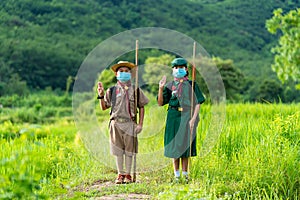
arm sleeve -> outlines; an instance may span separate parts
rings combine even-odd
[[[166,86],[164,86],[163,95],[163,105],[168,104],[170,100],[172,95],[172,91]]]
[[[149,100],[145,95],[141,88],[137,89],[139,90],[138,105],[139,108],[143,107],[150,102],[149,101]]]
[[[196,83],[195,85],[195,89],[194,89],[197,101],[197,104],[202,104],[205,100],[205,98],[198,85]]]

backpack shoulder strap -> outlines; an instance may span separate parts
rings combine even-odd
[[[109,88],[110,92],[111,105],[111,109],[110,114],[111,115],[116,102],[116,95],[115,86],[113,86]]]

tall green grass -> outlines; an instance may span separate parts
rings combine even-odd
[[[63,117],[69,117],[69,120],[72,116],[72,100],[71,95],[66,94],[64,95],[58,95],[52,91],[46,91],[34,93],[28,96],[20,96],[16,95],[0,97],[0,124],[6,121],[10,121],[14,123],[53,123]]]
[[[227,105],[226,117],[226,121],[218,143],[212,152],[205,157],[193,159],[193,168],[192,172],[195,179],[200,182],[200,185],[205,185],[209,190],[214,191],[216,197],[224,197],[224,196],[241,199],[299,199],[300,191],[300,149],[299,145],[300,141],[300,113],[299,105],[284,105],[280,104],[276,105],[256,104],[236,104],[234,105]],[[198,130],[201,132],[206,130]]]
[[[198,156],[191,159],[190,172],[191,181],[189,185],[175,184],[171,182],[173,176],[171,159],[169,159],[170,164],[163,168],[156,171],[141,173],[138,177],[141,183],[119,186],[105,187],[100,190],[88,188],[95,182],[113,181],[115,177],[115,171],[104,166],[90,154],[80,139],[75,126],[69,118],[57,117],[52,123],[40,121],[38,125],[34,123],[10,120],[10,115],[14,115],[12,111],[7,110],[0,127],[0,199],[41,199],[54,198],[67,199],[71,198],[87,199],[114,193],[143,193],[151,195],[155,199],[300,199],[300,119],[299,104],[286,105],[282,104],[228,104],[226,108],[226,118],[215,144],[207,154],[201,154],[205,144],[204,140],[208,131],[213,128],[211,106],[203,105],[201,109],[201,119],[198,129]],[[146,111],[144,130],[140,138],[140,153],[156,151],[154,144],[162,147],[163,130],[165,109],[150,106]],[[103,128],[107,127],[108,112],[101,113],[97,110],[99,117],[99,122],[103,124]],[[157,161],[152,157],[155,166]]]
[[[87,180],[95,175],[94,170],[100,170],[95,174],[99,174],[103,172],[102,168],[86,150],[80,139],[76,137],[76,129],[73,123],[64,120],[58,123],[51,125],[40,125],[40,126],[24,124],[15,125],[8,122],[4,123],[0,130],[1,139],[0,140],[1,147],[0,160],[1,165],[0,170],[0,199],[42,199],[52,197],[58,195],[67,193],[68,189]]]

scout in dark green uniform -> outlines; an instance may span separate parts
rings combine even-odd
[[[158,103],[159,107],[168,104],[168,109],[164,139],[164,155],[167,157],[173,158],[174,171],[176,180],[178,180],[180,176],[179,167],[180,159],[182,163],[182,173],[188,181],[188,158],[191,156],[196,156],[196,130],[199,120],[199,114],[200,106],[205,100],[204,96],[196,83],[194,85],[194,90],[192,90],[192,83],[188,79],[188,74],[187,61],[182,58],[177,58],[172,61],[172,64],[174,80],[166,84],[166,76],[163,77],[159,83]],[[191,98],[193,94],[194,102],[192,113],[191,115]],[[190,149],[190,135],[192,138],[191,151]]]

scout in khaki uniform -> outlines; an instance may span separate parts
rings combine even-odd
[[[188,182],[188,158],[191,156],[196,156],[196,130],[199,120],[199,114],[200,106],[205,100],[205,99],[197,84],[194,85],[194,97],[193,114],[191,117],[191,98],[192,92],[191,81],[188,80],[188,74],[187,61],[182,58],[177,58],[172,61],[172,64],[174,80],[166,85],[166,77],[164,76],[159,83],[158,103],[159,107],[168,104],[168,110],[164,138],[164,154],[166,157],[173,158],[173,163],[175,178],[177,182],[180,177],[179,165],[181,159],[182,169],[182,173],[185,178],[185,181]],[[191,151],[190,148],[190,136],[192,138]]]
[[[116,180],[116,184],[127,183],[133,182],[130,174],[132,163],[132,158],[134,154],[138,153],[138,141],[136,135],[142,131],[144,115],[144,107],[149,101],[140,88],[136,92],[131,83],[131,70],[137,66],[127,61],[121,61],[111,67],[115,74],[118,81],[114,87],[107,89],[105,95],[103,86],[101,82],[98,82],[98,98],[100,101],[100,107],[104,110],[111,108],[110,123],[109,127],[110,133],[110,139],[111,153],[116,156],[116,161],[118,172],[118,176]],[[137,107],[139,115],[139,120],[137,124],[135,122],[136,115],[135,106],[135,98],[137,98]],[[125,157],[125,172],[123,167],[124,161]]]

